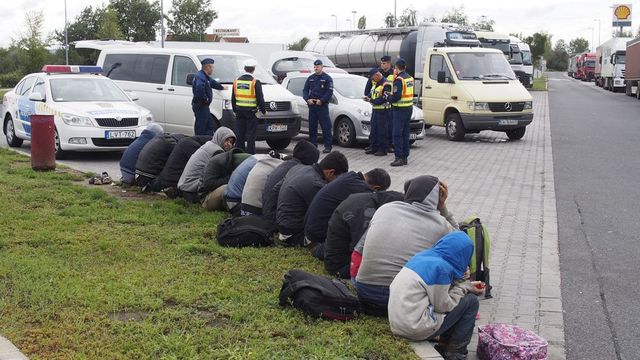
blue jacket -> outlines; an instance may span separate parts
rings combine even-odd
[[[333,81],[331,77],[327,74],[323,72],[319,75],[313,74],[308,77],[305,83],[303,90],[303,97],[305,101],[312,99],[319,99],[322,103],[323,106],[328,104],[332,98],[333,94]]]
[[[399,102],[402,96],[403,84],[401,79],[399,78],[405,78],[405,79],[410,77],[406,71],[402,71],[404,72],[399,73],[393,83],[393,91],[391,95],[387,99],[390,103],[394,103]],[[407,109],[412,109],[412,107],[408,107]]]
[[[223,90],[224,87],[208,76],[204,71],[200,70],[195,75],[192,86],[192,91],[193,95],[192,104],[209,106],[212,102],[213,96],[212,88],[218,90]]]
[[[139,154],[147,143],[157,135],[150,130],[146,129],[142,131],[140,136],[131,143],[123,153],[120,162],[120,166],[123,182],[129,184],[133,184],[135,178],[136,164]]]
[[[235,168],[232,173],[229,179],[228,184],[224,192],[224,196],[226,201],[240,202],[246,181],[250,172],[256,164],[258,160],[259,156],[252,155]]]

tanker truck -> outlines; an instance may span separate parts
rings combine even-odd
[[[371,68],[379,65],[380,58],[384,55],[389,55],[394,59],[401,56],[407,63],[407,71],[415,80],[416,95],[420,97],[421,84],[424,76],[423,71],[426,53],[429,48],[438,47],[477,47],[481,45],[474,32],[450,23],[423,23],[418,26],[397,28],[320,32],[319,37],[308,42],[304,49],[306,51],[313,51],[328,56],[338,67],[355,74],[366,75]]]

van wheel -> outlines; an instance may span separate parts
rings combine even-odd
[[[526,127],[516,128],[518,129],[509,130],[505,131],[510,140],[519,140],[524,136],[526,131]]]
[[[465,129],[460,116],[458,113],[451,113],[447,115],[445,123],[447,138],[452,141],[459,141],[463,140],[466,133],[466,129]]]
[[[270,139],[266,140],[266,141],[270,148],[274,149],[275,150],[280,150],[284,149],[290,144],[291,140],[291,139],[286,138],[282,138],[280,139]]]
[[[335,133],[335,137],[338,145],[345,147],[353,147],[355,144],[355,129],[353,124],[350,119],[346,117],[341,117],[336,126]]]
[[[15,133],[15,128],[14,123],[10,115],[8,118],[5,124],[4,131],[8,145],[11,147],[20,147],[23,143],[23,139],[18,138]]]
[[[55,158],[58,160],[62,160],[66,158],[68,154],[68,152],[61,149],[61,142],[57,130],[55,130],[54,137],[55,154]]]

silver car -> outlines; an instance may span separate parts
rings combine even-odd
[[[364,90],[368,79],[357,75],[337,73],[330,73],[334,83],[334,95],[329,105],[329,112],[333,129],[334,139],[337,144],[344,147],[352,147],[358,142],[368,141],[372,108],[370,103],[363,100]],[[295,95],[301,118],[301,127],[300,132],[305,133],[309,132],[308,107],[302,96],[304,84],[310,72],[299,73],[289,73],[281,84]],[[424,124],[422,111],[414,105],[410,128],[410,137],[411,143],[424,138]]]

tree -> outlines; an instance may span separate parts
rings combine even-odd
[[[467,16],[464,11],[464,5],[457,8],[455,7],[451,9],[451,11],[441,18],[440,22],[447,23],[453,23],[461,25],[469,25],[469,21]]]
[[[172,0],[172,9],[168,12],[171,16],[168,21],[168,27],[170,32],[175,35],[177,41],[201,41],[206,30],[218,16],[216,11],[211,8],[211,0]]]
[[[103,13],[102,18],[99,25],[99,29],[96,36],[100,39],[121,40],[124,38],[122,32],[118,23],[118,18],[116,13],[113,9],[109,8]]]
[[[545,32],[537,32],[532,35],[526,38],[525,42],[530,45],[532,57],[534,60],[534,64],[538,63],[540,56],[543,56],[548,59],[548,55],[550,54],[551,50],[551,41],[552,35]]]
[[[398,25],[402,27],[409,26],[417,26],[416,10],[409,7],[409,8],[404,9],[402,15],[401,15],[399,20]]]
[[[589,51],[590,48],[589,43],[586,39],[579,37],[581,38],[577,38],[573,39],[569,42],[568,51],[569,54],[577,54]]]
[[[362,15],[358,20],[357,24],[357,28],[362,30],[365,29],[366,29],[366,16]]]
[[[97,7],[95,9],[90,6],[86,6],[82,11],[75,19],[74,21],[69,23],[67,28],[68,40],[70,43],[75,41],[82,40],[94,39],[98,38],[98,34],[102,18],[106,9]],[[60,43],[64,43],[65,34],[63,29],[54,31],[54,38]]]
[[[487,17],[483,15],[475,23],[471,24],[472,27],[477,30],[488,31],[494,31],[495,20],[487,19]]]
[[[305,46],[309,42],[309,38],[305,37],[304,37],[293,43],[288,45],[288,49],[291,50],[303,51]]]
[[[547,68],[550,70],[560,71],[564,71],[568,68],[569,56],[567,51],[568,47],[564,40],[558,40],[555,46],[547,58]]]
[[[434,23],[438,22],[437,18],[433,15],[429,17],[423,17],[421,23]]]
[[[49,44],[43,39],[42,29],[44,22],[44,13],[41,11],[29,11],[25,13],[25,31],[16,42],[16,46],[19,50],[18,53],[19,63],[21,65],[23,73],[30,73],[39,71],[46,62],[51,56],[46,47]]]
[[[396,17],[391,13],[387,13],[384,18],[385,26],[388,28],[392,28],[396,27],[397,21]]]
[[[146,0],[110,0],[108,7],[116,11],[120,28],[126,40],[137,42],[138,41],[154,41],[156,38],[156,30],[159,26],[160,22],[160,6],[157,0],[151,3]]]

